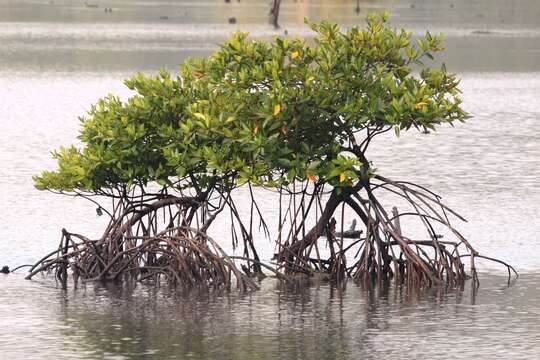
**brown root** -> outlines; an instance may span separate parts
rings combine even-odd
[[[229,290],[234,286],[241,291],[249,291],[259,288],[254,279],[264,278],[263,269],[273,273],[281,283],[294,284],[300,279],[321,279],[341,282],[350,278],[362,284],[392,280],[396,283],[418,288],[433,286],[461,287],[469,277],[477,287],[479,283],[474,259],[481,258],[507,266],[509,277],[516,273],[514,268],[502,261],[479,254],[452,224],[450,218],[464,219],[441,202],[439,196],[420,186],[406,182],[396,182],[378,175],[368,180],[362,180],[345,190],[331,189],[328,197],[322,185],[304,183],[298,192],[295,183],[289,194],[288,207],[283,211],[283,188],[280,192],[279,211],[279,225],[276,243],[278,249],[273,266],[265,264],[259,259],[253,233],[254,219],[259,217],[259,227],[270,237],[268,228],[250,186],[251,205],[249,223],[244,224],[230,193],[218,194],[212,205],[206,193],[196,197],[176,197],[167,194],[144,201],[119,200],[109,213],[111,220],[102,237],[96,241],[64,230],[59,247],[39,260],[30,270],[29,279],[41,272],[53,272],[65,287],[69,273],[75,281],[119,280],[124,281],[132,280],[156,283],[164,282],[185,288],[198,287]],[[212,222],[226,207],[230,210],[233,247],[243,246],[243,255],[229,257],[207,233]],[[413,219],[420,225],[420,233],[410,235],[401,223]],[[380,199],[389,200],[402,206],[400,214],[395,206],[390,212]],[[316,222],[308,228],[308,219],[313,219],[314,212]],[[353,227],[345,228],[352,218]],[[235,261],[243,261],[239,269]],[[468,258],[468,267],[461,261]]]
[[[31,269],[28,279],[41,272],[54,272],[58,279],[65,283],[68,269],[70,269],[74,280],[126,280],[130,279],[147,282],[158,283],[163,280],[169,284],[185,288],[202,287],[215,290],[222,289],[230,290],[234,283],[240,291],[248,291],[258,289],[257,283],[238,270],[236,265],[209,236],[191,229],[171,229],[154,236],[131,237],[130,245],[110,256],[105,246],[100,246],[98,241],[91,241],[79,235],[63,231],[61,245],[57,251],[41,261]]]
[[[439,196],[420,186],[405,182],[396,182],[380,176],[376,176],[371,181],[352,187],[350,191],[339,193],[333,190],[324,207],[320,206],[320,215],[315,224],[309,231],[302,229],[293,229],[280,245],[276,259],[288,275],[300,272],[309,274],[326,273],[335,281],[350,277],[359,282],[367,284],[376,281],[394,280],[396,284],[403,284],[416,287],[443,286],[460,287],[471,277],[476,285],[479,285],[474,258],[481,258],[497,262],[507,267],[509,276],[518,273],[511,266],[499,260],[480,255],[462,235],[452,225],[450,217],[465,220],[441,202]],[[400,220],[404,217],[417,219],[423,226],[425,235],[418,239],[413,239],[402,232]],[[383,190],[386,195],[391,195],[407,207],[406,212],[398,213],[395,206],[391,213],[385,209],[375,194]],[[359,218],[362,228],[357,231],[344,229],[345,203],[355,218]],[[336,220],[333,218],[341,205],[341,223],[340,230],[336,232]],[[359,236],[345,244],[345,235],[354,233]],[[469,273],[461,259],[466,257],[470,258]],[[312,195],[320,204],[321,193],[315,189]],[[321,240],[328,251],[326,255],[320,254]],[[302,217],[297,223],[299,228],[306,227]],[[451,240],[442,240],[443,235],[437,233],[442,230]],[[303,232],[307,234],[299,240],[295,235]],[[347,262],[352,260],[352,265],[347,266]],[[288,211],[295,213],[294,209]]]
[[[118,204],[107,230],[100,240],[91,240],[81,235],[64,230],[58,249],[48,254],[31,267],[27,280],[41,272],[52,272],[65,286],[69,271],[74,281],[121,280],[133,280],[157,283],[164,281],[168,284],[185,288],[201,287],[218,290],[222,289],[229,290],[235,285],[242,292],[258,289],[257,284],[248,276],[240,271],[233,260],[226,254],[216,242],[203,231],[189,227],[184,219],[193,205],[184,199],[169,198],[137,207],[127,207],[122,204]],[[167,226],[164,230],[158,231],[157,218],[159,211],[174,205],[176,212],[169,212]],[[175,221],[182,225],[174,226]],[[190,206],[182,207],[182,203]]]

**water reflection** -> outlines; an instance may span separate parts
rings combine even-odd
[[[134,288],[98,284],[64,292],[47,281],[41,284],[27,283],[23,287],[15,277],[5,278],[9,295],[0,306],[0,311],[11,331],[0,335],[0,342],[9,355],[19,357],[32,349],[39,349],[42,358],[184,358],[207,359],[285,359],[418,358],[489,358],[511,353],[514,358],[534,357],[540,349],[540,325],[537,321],[540,309],[536,300],[540,294],[540,275],[526,275],[509,288],[503,277],[484,275],[482,285],[474,297],[469,285],[462,290],[443,291],[435,289],[413,292],[393,287],[366,289],[349,282],[344,290],[325,285],[294,291],[280,289],[271,279],[263,281],[261,291],[246,295],[230,294],[203,295],[194,293],[182,294],[175,291],[138,286]],[[26,296],[18,298],[10,292],[22,290]],[[16,332],[24,326],[24,333]]]

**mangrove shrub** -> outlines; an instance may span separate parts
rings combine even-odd
[[[176,76],[161,70],[157,76],[135,75],[124,83],[134,94],[124,101],[112,94],[98,101],[81,120],[80,145],[62,148],[53,153],[59,166],[34,178],[37,188],[86,197],[101,195],[112,199],[111,220],[101,239],[74,242],[72,234],[65,232],[60,262],[49,257],[35,267],[34,272],[71,263],[77,275],[87,278],[107,278],[128,275],[138,279],[166,277],[173,282],[192,285],[201,282],[218,287],[229,283],[231,271],[243,285],[249,283],[248,276],[263,272],[253,234],[253,218],[257,216],[265,231],[276,233],[276,266],[271,269],[283,280],[294,274],[321,274],[336,279],[351,277],[361,281],[389,279],[422,286],[444,283],[461,285],[467,277],[461,258],[468,256],[475,277],[474,258],[480,256],[450,222],[450,217],[461,217],[440,203],[438,196],[419,185],[387,179],[376,171],[368,156],[369,145],[375,136],[390,131],[397,136],[406,130],[435,131],[439,125],[465,121],[469,115],[462,109],[457,77],[442,66],[426,66],[443,47],[442,36],[429,34],[415,39],[409,31],[395,29],[387,25],[388,14],[368,15],[366,26],[343,29],[329,22],[309,23],[315,35],[313,40],[275,38],[272,42],[250,39],[246,33],[236,33],[208,58],[187,60]],[[231,215],[233,243],[243,245],[243,275],[235,268],[234,261],[219,250],[207,251],[210,240],[206,233],[212,221],[226,209]],[[273,190],[279,192],[279,229],[269,229],[253,195],[253,188]],[[424,225],[427,237],[419,241],[408,237],[398,224],[401,216],[414,216]],[[248,224],[239,217],[234,188],[249,186],[251,218]],[[337,231],[335,215],[340,207],[343,215],[345,205],[362,226],[353,232]],[[379,201],[379,191],[394,194],[411,207],[401,214],[387,210]],[[443,225],[456,239],[442,241],[434,229]],[[306,219],[314,214],[316,221],[309,226]],[[328,252],[320,248],[323,241]]]

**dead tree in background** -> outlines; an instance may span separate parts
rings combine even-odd
[[[279,29],[279,22],[278,24],[279,15],[281,0],[272,0],[270,4],[269,21],[270,24],[274,26],[275,29]]]

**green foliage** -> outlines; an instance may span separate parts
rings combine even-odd
[[[366,28],[353,27],[343,33],[337,25],[325,22],[309,24],[316,34],[313,46],[300,39],[277,38],[271,43],[249,39],[245,33],[236,33],[209,58],[186,61],[175,79],[163,71],[156,77],[137,75],[125,84],[137,93],[125,103],[112,95],[99,101],[82,121],[81,140],[84,146],[79,150],[73,147],[53,153],[58,162],[58,170],[35,177],[36,186],[41,189],[98,191],[109,188],[128,188],[133,185],[144,186],[153,181],[173,186],[183,179],[191,186],[205,186],[211,178],[232,187],[250,181],[256,185],[279,186],[297,180],[309,180],[339,187],[349,187],[359,176],[369,176],[371,171],[353,149],[354,144],[392,127],[397,133],[413,128],[434,130],[439,124],[466,120],[467,114],[461,109],[457,79],[443,67],[438,69],[426,67],[422,62],[443,49],[441,37],[428,34],[414,42],[411,33],[387,27],[387,14],[368,16]]]
[[[124,83],[138,94],[123,102],[118,98],[110,95],[93,105],[86,118],[81,119],[82,127],[79,138],[85,146],[80,150],[72,147],[52,153],[58,159],[59,169],[54,172],[44,171],[41,176],[35,178],[37,189],[76,190],[94,190],[134,184],[146,184],[151,181],[165,181],[175,174],[166,165],[163,148],[171,143],[172,136],[178,127],[186,101],[179,87],[166,72],[161,72],[160,75],[152,78],[138,75]]]

